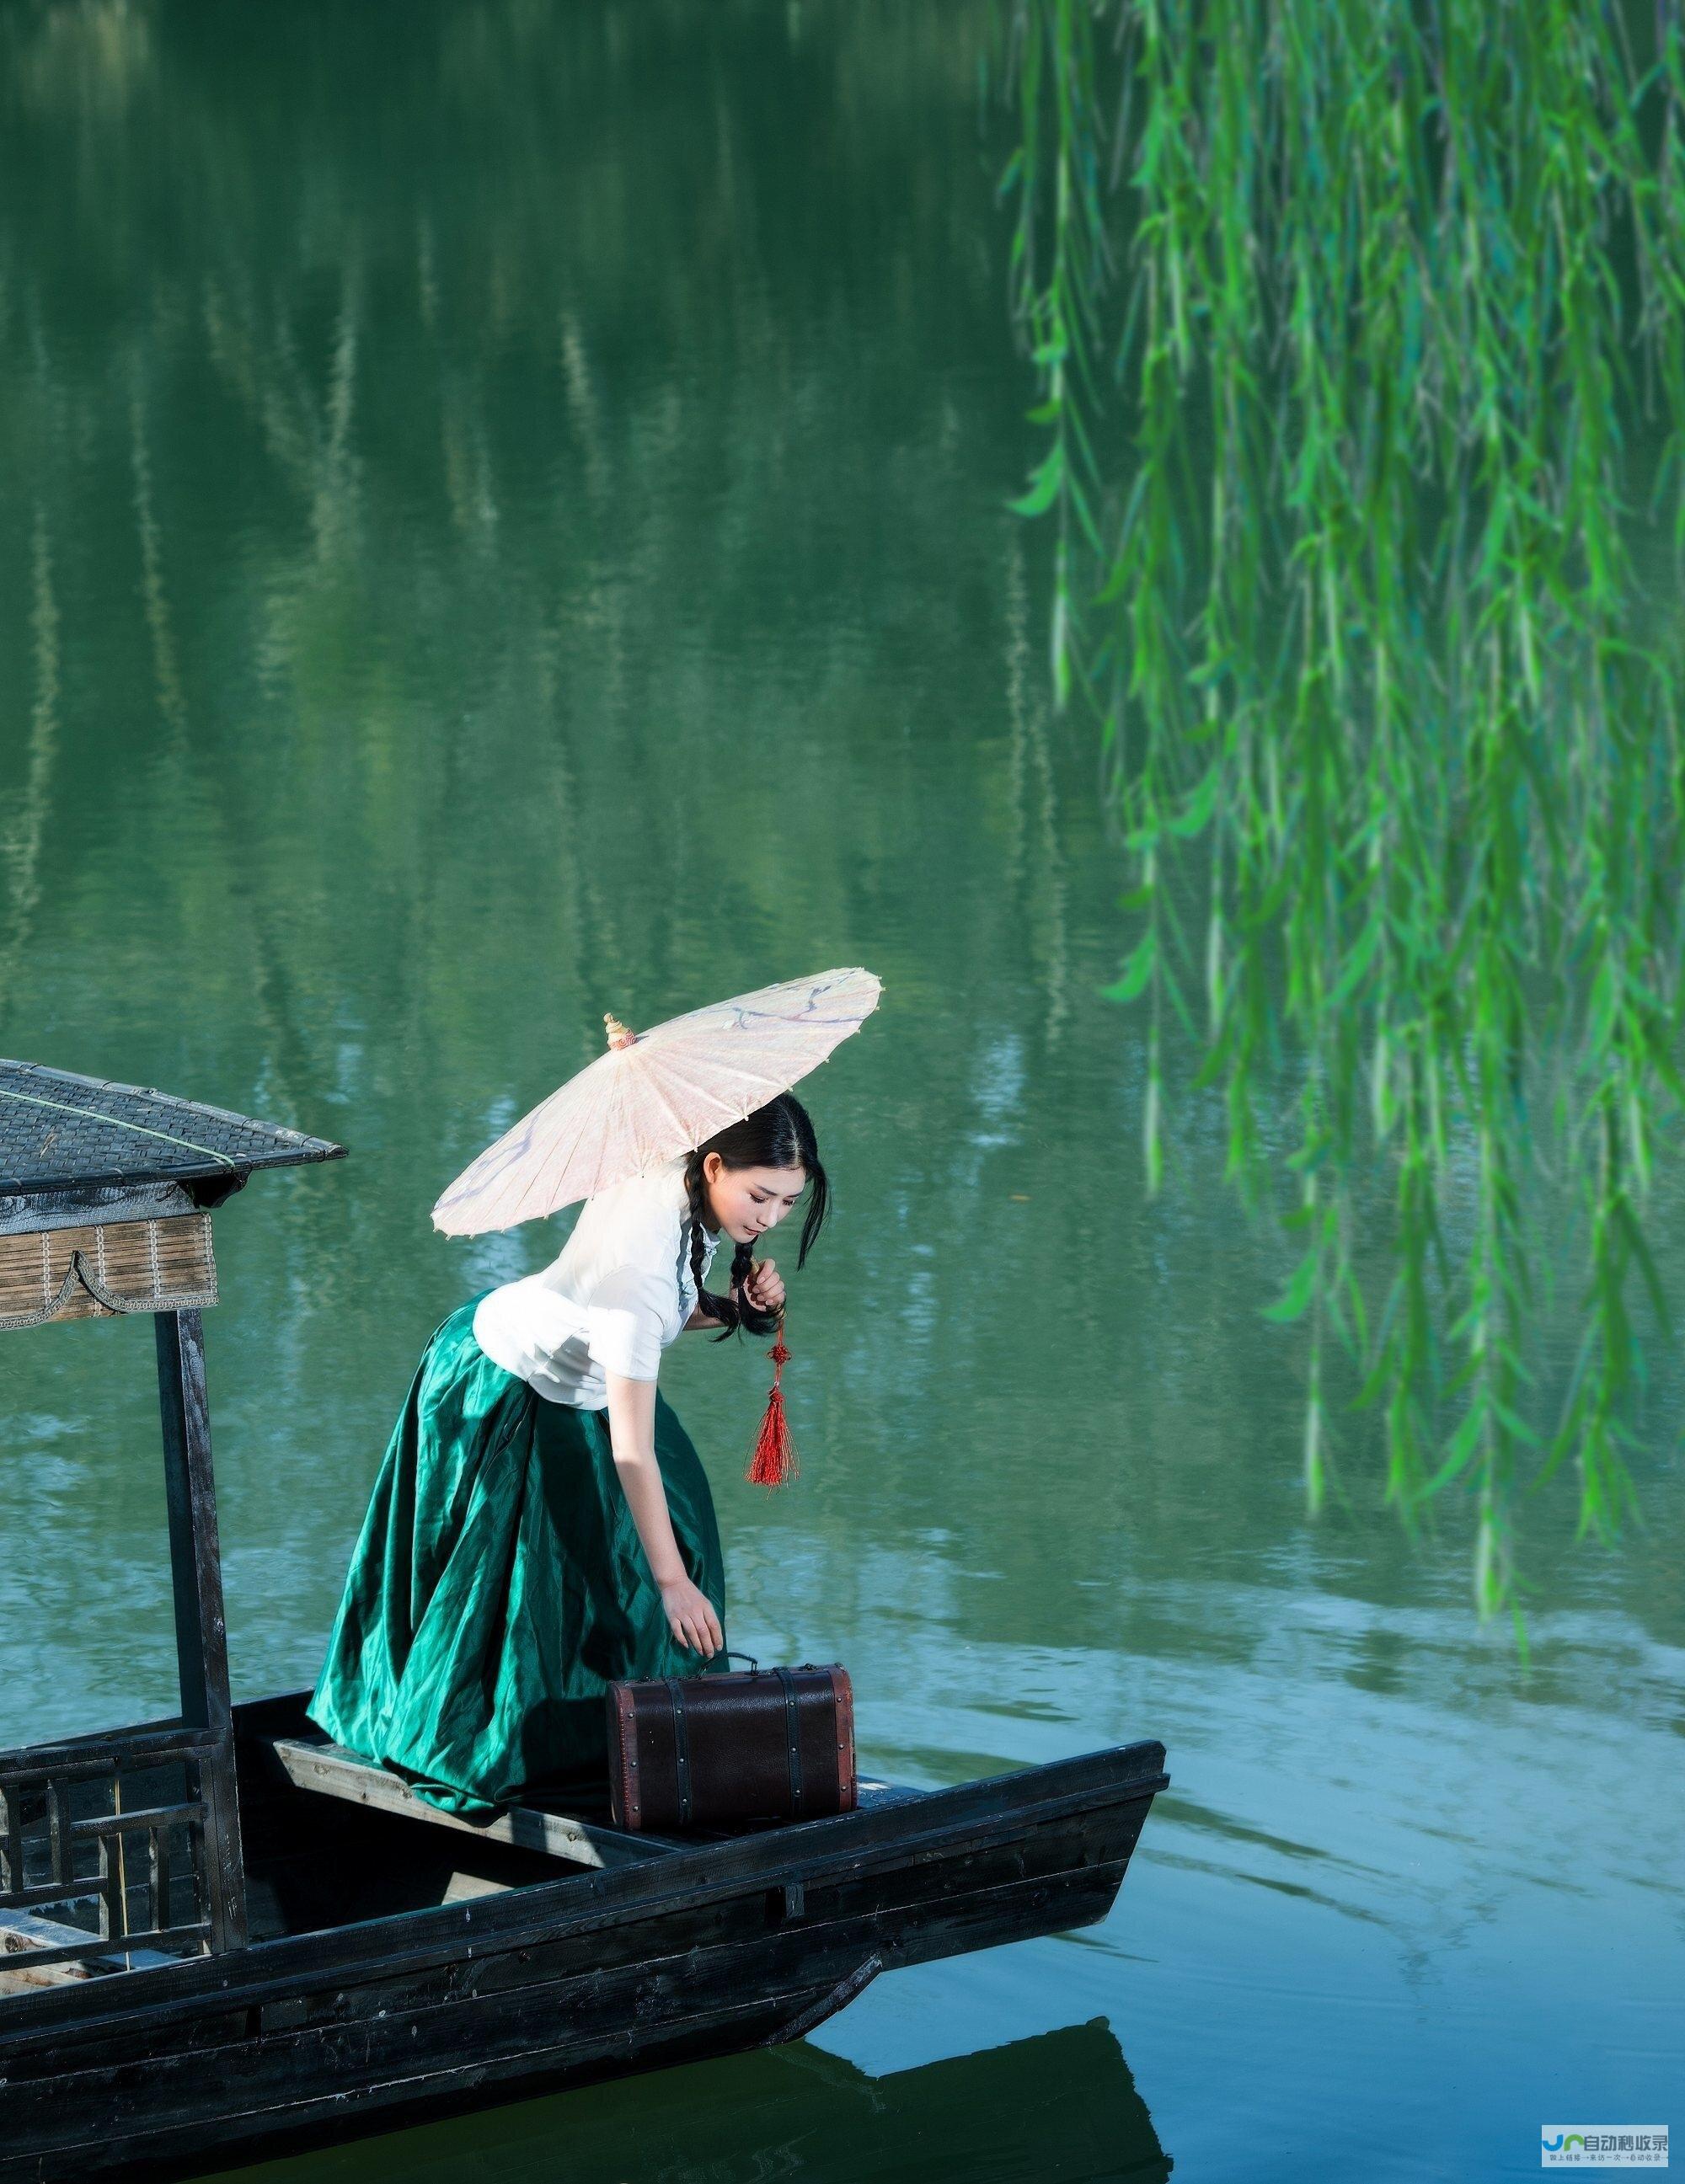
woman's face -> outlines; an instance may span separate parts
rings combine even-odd
[[[721,1231],[736,1242],[754,1241],[781,1221],[799,1199],[808,1178],[801,1166],[788,1167],[754,1167],[735,1170],[728,1168],[717,1151],[711,1151],[704,1157],[703,1175],[711,1212]]]

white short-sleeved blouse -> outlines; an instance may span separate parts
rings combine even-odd
[[[594,1410],[607,1407],[606,1373],[637,1379],[656,1380],[661,1351],[681,1333],[696,1303],[696,1285],[691,1273],[689,1212],[683,1180],[687,1156],[683,1156],[586,1201],[566,1244],[555,1262],[533,1275],[502,1285],[481,1299],[472,1323],[475,1338],[488,1357],[550,1401]],[[704,1229],[704,1276],[719,1241]]]

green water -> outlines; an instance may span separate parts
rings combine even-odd
[[[884,980],[881,1010],[804,1088],[836,1190],[834,1221],[791,1291],[786,1388],[804,1475],[770,1498],[741,1479],[768,1379],[759,1349],[683,1340],[662,1376],[715,1480],[734,1645],[851,1666],[865,1767],[930,1785],[1151,1735],[1173,1773],[1106,1925],[884,1979],[799,2048],[664,2074],[282,2164],[289,2178],[1481,2178],[1532,2173],[1543,2120],[1669,2120],[1680,2081],[1682,1531],[1677,1466],[1638,1468],[1651,1529],[1615,1556],[1574,1545],[1569,1491],[1528,1504],[1523,1564],[1548,1585],[1525,1680],[1504,1631],[1472,1626],[1465,1512],[1410,1547],[1352,1443],[1349,1510],[1308,1521],[1300,1483],[1297,1340],[1257,1318],[1283,1266],[1220,1190],[1221,1116],[1180,1106],[1174,1188],[1148,1206],[1139,1186],[1141,1028],[1095,994],[1118,967],[1118,868],[1100,824],[1091,744],[1045,705],[1046,538],[1003,512],[1034,443],[1006,321],[1000,120],[978,103],[982,8],[901,3],[92,4],[0,9],[0,1051],[177,1091],[341,1139],[349,1162],[257,1178],[217,1217],[223,1303],[206,1321],[234,1676],[242,1696],[310,1682],[373,1473],[421,1343],[455,1302],[555,1253],[566,1223],[463,1245],[431,1231],[431,1202],[479,1148],[599,1049],[605,1009],[638,1025],[769,980],[857,961]],[[108,1322],[7,1338],[0,1518],[0,1743],[167,1713],[174,1688],[148,1326]]]

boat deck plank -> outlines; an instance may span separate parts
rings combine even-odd
[[[682,1846],[674,1839],[617,1830],[536,1803],[506,1807],[491,1819],[482,1821],[448,1813],[418,1795],[412,1786],[375,1762],[321,1737],[276,1736],[256,1740],[295,1786],[358,1804],[597,1869],[656,1858]]]
[[[418,1795],[412,1786],[378,1763],[314,1733],[306,1735],[273,1734],[253,1738],[294,1786],[575,1863],[597,1868],[648,1861],[711,1841],[725,1840],[745,1831],[741,1828],[695,1829],[682,1836],[622,1830],[565,1810],[541,1796],[505,1808],[490,1820],[477,1820],[448,1813]],[[917,1799],[925,1793],[870,1778],[857,1781],[858,1808],[867,1809]]]

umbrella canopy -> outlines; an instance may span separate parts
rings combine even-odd
[[[433,1225],[448,1234],[471,1234],[506,1228],[559,1210],[685,1152],[797,1083],[861,1025],[877,1004],[882,984],[857,966],[775,984],[678,1017],[639,1034],[607,1015],[610,1050],[571,1078],[476,1159],[439,1198],[432,1211]]]

